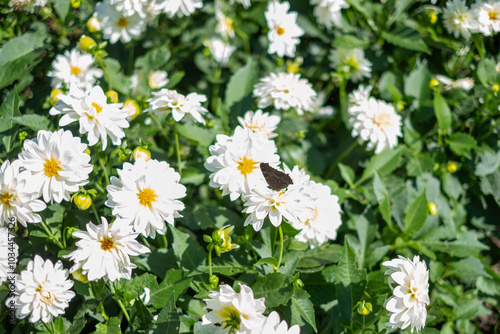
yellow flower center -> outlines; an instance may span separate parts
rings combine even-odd
[[[489,19],[492,21],[494,21],[498,19],[499,13],[497,11],[493,10],[492,10],[488,12]]]
[[[82,71],[80,67],[76,66],[72,66],[70,69],[70,73],[75,76],[77,76]]]
[[[39,285],[36,290],[36,291],[40,296],[41,302],[45,303],[46,304],[52,303],[54,301],[54,297],[52,293],[49,291],[45,290],[43,286],[41,285]]]
[[[10,206],[10,201],[14,196],[14,194],[7,192],[1,195],[0,196],[0,203],[2,203],[7,206]]]
[[[240,314],[238,310],[233,306],[231,305],[232,306],[225,307],[219,310],[218,312],[214,313],[214,315],[224,319],[226,319],[226,320],[222,322],[222,327],[225,328],[230,328],[229,333],[234,333],[235,330],[239,330],[240,328]],[[244,314],[243,316],[245,318],[246,318]]]
[[[101,245],[101,249],[105,251],[109,251],[109,250],[114,248],[114,240],[111,239],[107,237],[103,237],[103,239],[104,240],[100,241]]]
[[[128,22],[126,18],[123,17],[121,18],[117,21],[117,26],[121,28],[124,28],[128,26]]]
[[[157,196],[155,192],[149,188],[147,188],[140,190],[140,191],[137,196],[138,196],[139,201],[142,206],[146,206],[151,207],[152,203],[155,201]]]
[[[94,102],[92,102],[92,106],[95,108],[97,113],[100,113],[103,109],[104,108],[100,105]]]
[[[243,158],[239,163],[238,161],[238,165],[237,169],[245,176],[253,172],[253,171],[256,167],[258,163],[251,159],[246,158],[248,157],[243,157]]]
[[[281,27],[277,27],[276,31],[279,36],[281,36],[285,33],[285,29]]]
[[[51,160],[46,160],[44,166],[44,173],[47,177],[51,177],[58,176],[58,172],[62,170],[62,167],[60,166],[61,162],[53,158],[49,159]]]
[[[389,113],[383,112],[379,112],[375,114],[373,120],[376,125],[381,128],[384,128],[390,125],[391,116]]]
[[[351,56],[346,59],[346,62],[353,70],[357,70],[358,69],[360,64],[359,63],[355,56]]]

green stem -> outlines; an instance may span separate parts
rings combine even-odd
[[[50,322],[51,326],[52,327],[49,327],[49,323],[44,323],[44,324],[47,329],[49,333],[55,333],[55,330],[53,330],[53,326],[54,326],[52,321]]]
[[[108,90],[112,90],[112,87],[111,78],[101,57],[97,52],[94,56],[97,61],[98,62],[100,67],[103,69],[104,75],[108,84]]]
[[[100,152],[96,145],[94,148],[94,149],[98,158],[99,164],[103,170],[103,173],[106,180],[106,184],[110,183],[109,182],[109,176],[107,170],[107,169],[104,162],[101,154],[100,153]]]
[[[208,277],[212,277],[212,247],[210,247],[209,249],[208,260],[209,270],[209,274],[210,276]]]
[[[353,149],[357,147],[358,145],[357,141],[354,141],[342,154],[337,157],[337,158],[332,164],[327,172],[325,176],[325,179],[329,179],[332,175],[335,170],[336,170],[338,163],[342,161],[343,159],[353,151]]]
[[[164,137],[164,138],[168,140],[168,136],[166,131],[165,130],[163,126],[155,115],[154,113],[150,113],[150,116],[151,118],[155,123],[158,127],[160,131]]]
[[[129,51],[128,68],[128,75],[131,75],[133,70],[134,60],[134,44],[135,43],[131,42],[129,44]]]
[[[50,237],[50,239],[54,241],[61,249],[64,249],[64,247],[57,238],[53,235],[51,231],[43,220],[40,223],[46,232]]]
[[[98,225],[101,221],[100,217],[99,216],[95,206],[92,200],[91,206],[93,211],[96,218],[96,222]]]
[[[164,248],[166,249],[168,245],[168,243],[166,237],[166,233],[162,235],[162,240],[164,244],[163,247]]]
[[[182,169],[180,152],[180,148],[179,144],[177,126],[177,122],[174,121],[174,132],[176,149],[177,165],[178,172],[182,177]]]
[[[284,240],[283,235],[282,227],[281,223],[278,227],[279,234],[280,238],[280,251],[278,261],[277,269],[279,272],[279,269],[281,264],[283,253]]]
[[[117,302],[124,315],[130,325],[130,322],[131,324],[130,317],[123,304],[121,300],[115,299]],[[112,282],[109,282],[108,285],[113,296],[115,295],[115,290]]]
[[[219,65],[216,66],[218,66],[215,72],[215,77],[214,75],[215,82],[213,87],[212,96],[212,109],[215,114],[218,114],[217,105],[220,87],[220,85],[219,81],[221,77],[221,69]],[[217,115],[222,118],[221,115]]]
[[[339,81],[339,95],[340,113],[341,117],[344,117],[346,112],[347,112],[346,90],[347,81],[343,76]]]

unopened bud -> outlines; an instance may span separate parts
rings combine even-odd
[[[101,22],[95,17],[91,17],[87,22],[87,29],[91,32],[97,32],[101,30]]]
[[[500,90],[500,86],[498,84],[494,84],[491,88],[491,89],[495,94],[499,92]]]
[[[50,98],[50,103],[53,107],[59,99],[59,95],[63,95],[64,94],[62,90],[57,88],[51,91]]]
[[[139,106],[137,102],[133,100],[128,100],[126,101],[125,101],[122,107],[122,110],[126,112],[128,115],[128,119],[133,119],[139,115],[141,111]]]
[[[77,44],[79,48],[83,51],[88,52],[95,48],[97,44],[95,41],[95,40],[88,36],[84,35],[82,35],[79,40]]]
[[[86,210],[91,206],[92,202],[91,196],[88,194],[84,193],[80,193],[73,198],[73,201],[77,207],[81,210]]]
[[[149,150],[147,148],[143,147],[137,147],[133,152],[132,154],[135,161],[136,161],[139,159],[143,159],[146,161],[150,160],[151,156],[151,154]]]
[[[369,315],[372,311],[373,309],[372,304],[363,300],[362,302],[358,304],[357,311],[359,314],[364,315]]]
[[[454,173],[456,172],[458,168],[457,169],[457,165],[456,163],[452,161],[447,164],[447,169],[449,173]]]
[[[79,8],[81,4],[81,1],[79,0],[70,0],[71,6],[76,9],[77,8]]]
[[[118,94],[116,91],[112,90],[111,90],[106,92],[107,100],[108,103],[118,103]]]
[[[437,79],[434,78],[430,80],[429,84],[429,88],[433,89],[438,87],[440,83],[439,82]]]
[[[434,202],[430,202],[429,204],[428,202],[428,208],[429,212],[431,215],[435,215],[438,211],[437,206]]]

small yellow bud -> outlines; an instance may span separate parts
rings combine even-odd
[[[81,193],[73,197],[73,201],[78,208],[82,210],[86,210],[91,206],[92,202],[91,196],[89,194],[83,193]]]
[[[491,88],[491,89],[495,94],[499,92],[500,90],[500,85],[498,84],[494,84]]]
[[[439,82],[437,79],[434,78],[430,80],[429,84],[429,88],[433,89],[438,87],[440,83]]]
[[[447,164],[447,169],[449,173],[454,173],[456,172],[458,168],[456,163],[452,161]]]
[[[62,90],[56,88],[51,91],[50,98],[50,104],[54,106],[59,99],[59,95],[63,95],[64,94]]]
[[[133,152],[132,154],[134,158],[135,162],[136,161],[139,159],[143,159],[146,161],[150,160],[151,156],[151,154],[149,150],[145,147],[137,147]]]
[[[83,283],[88,283],[89,281],[86,275],[82,274],[82,269],[75,270],[72,274],[74,278],[75,279]]]
[[[112,90],[111,90],[106,92],[107,100],[108,103],[118,103],[118,94],[116,91]]]
[[[289,63],[287,67],[287,72],[290,73],[298,73],[300,69],[299,65],[294,62],[293,63]]]
[[[79,40],[77,44],[79,48],[83,51],[88,52],[92,50],[97,44],[95,41],[95,40],[88,36],[84,35],[82,35]]]
[[[88,28],[89,32],[93,32],[93,33],[101,30],[101,22],[95,17],[91,17],[87,22],[87,30]]]
[[[217,233],[213,235],[217,240],[219,248],[219,253],[227,252],[231,250],[239,247],[239,245],[231,243],[231,236],[228,234],[233,230],[234,226],[224,226],[216,231]]]
[[[357,312],[362,315],[369,315],[372,311],[372,305],[370,302],[366,302],[363,300],[362,302],[358,304]]]
[[[71,6],[76,9],[77,8],[79,8],[81,3],[81,1],[79,0],[70,0]]]
[[[438,17],[436,12],[434,11],[433,11],[429,13],[429,20],[431,24],[435,24],[437,20]]]
[[[396,105],[396,109],[400,111],[404,110],[405,106],[405,103],[402,101],[398,101]]]
[[[87,147],[85,151],[83,152],[85,153],[89,155],[90,155],[91,152],[89,148]]]
[[[139,115],[141,111],[139,106],[137,102],[133,100],[128,100],[126,101],[125,101],[123,106],[122,109],[124,111],[128,114],[128,119],[133,119]]]
[[[428,208],[429,212],[431,215],[435,215],[438,211],[437,209],[437,205],[433,202],[429,202],[431,203],[428,203]]]

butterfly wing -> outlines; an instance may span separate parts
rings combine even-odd
[[[260,163],[260,167],[264,177],[270,189],[277,191],[281,190],[287,187],[291,184],[293,184],[292,180],[289,175],[274,168],[270,167],[268,163]]]

